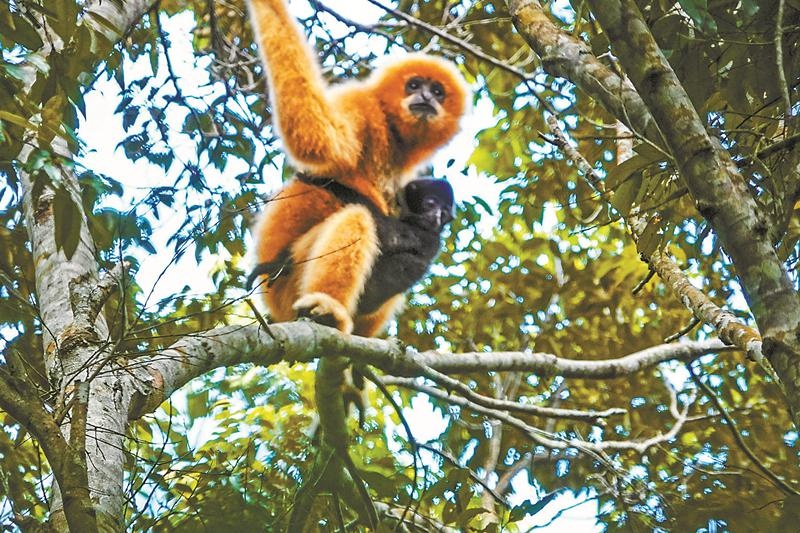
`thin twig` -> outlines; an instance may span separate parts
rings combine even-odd
[[[774,40],[776,63],[778,79],[778,83],[783,101],[785,115],[785,119],[789,120],[792,115],[792,108],[790,94],[785,74],[783,54],[783,30],[782,23],[784,11],[784,0],[778,0],[777,12],[776,16]]]
[[[514,75],[526,82],[534,83],[538,83],[535,78],[535,74],[529,73],[519,69],[491,55],[462,39],[454,36],[439,28],[403,12],[384,5],[376,0],[367,0],[368,2],[402,20],[410,24],[423,29],[460,48],[469,54],[490,64],[498,68]],[[551,107],[539,94],[534,92],[533,95],[550,111]]]
[[[718,411],[726,421],[728,426],[735,441],[744,453],[773,484],[788,494],[796,495],[800,495],[800,491],[794,488],[775,474],[757,457],[744,440],[736,422],[721,403],[721,401],[708,384],[703,381],[700,376],[695,373],[694,368],[690,363],[685,365],[693,381],[714,404]]]
[[[498,493],[482,478],[475,473],[472,469],[462,466],[455,457],[441,449],[438,449],[429,444],[421,443],[419,447],[442,457],[445,461],[458,468],[466,468],[471,478],[480,485],[499,503],[507,509],[511,509],[511,505],[503,496]]]
[[[698,325],[700,324],[700,320],[696,317],[692,316],[688,324],[675,333],[671,335],[664,339],[664,342],[667,343],[677,341],[681,337],[687,334]]]
[[[550,418],[580,420],[595,424],[599,419],[626,414],[627,410],[620,408],[610,408],[603,411],[585,411],[574,409],[564,409],[521,403],[493,398],[475,393],[473,393],[473,400],[478,399],[477,403],[493,409],[523,413],[531,415]],[[390,384],[422,392],[428,394],[430,387],[419,383],[414,378],[391,378]]]
[[[359,370],[365,378],[375,384],[395,411],[406,433],[409,442],[412,448],[413,470],[413,478],[412,485],[416,489],[418,481],[418,452],[419,444],[413,434],[406,418],[403,413],[401,408],[394,399],[381,378],[374,373],[369,367],[361,367]],[[411,500],[413,500],[413,491],[409,503],[404,509],[397,527],[404,522],[410,507]]]

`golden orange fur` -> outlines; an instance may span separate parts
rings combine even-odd
[[[385,65],[365,80],[328,87],[311,50],[283,0],[250,0],[252,21],[266,65],[274,121],[292,164],[302,172],[335,180],[367,197],[385,214],[393,209],[396,193],[414,176],[415,170],[453,137],[469,104],[470,92],[454,65],[436,57],[413,53]],[[299,313],[332,317],[339,330],[366,335],[376,335],[392,316],[401,299],[393,298],[368,317],[354,316],[357,302],[379,250],[373,218],[364,206],[345,205],[325,189],[292,179],[267,204],[256,232],[258,263],[274,261],[289,246],[298,269],[284,279],[279,279],[264,295],[274,319],[291,320]],[[416,75],[441,82],[446,95],[435,116],[422,119],[410,112],[405,91],[406,82]]]

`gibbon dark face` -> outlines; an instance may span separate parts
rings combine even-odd
[[[430,226],[432,230],[439,231],[454,218],[454,196],[452,188],[447,180],[431,179],[419,179],[409,183],[403,190],[403,197],[408,213],[417,215],[421,221]]]
[[[420,76],[414,76],[406,82],[405,89],[407,97],[406,102],[409,109],[413,114],[421,119],[425,120],[430,117],[438,115],[442,110],[441,104],[444,102],[446,95],[444,86],[438,81],[433,79]]]

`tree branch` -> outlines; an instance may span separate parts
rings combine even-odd
[[[760,362],[763,358],[761,337],[757,331],[743,324],[731,313],[719,307],[704,293],[692,285],[688,278],[666,253],[657,248],[649,256],[644,258],[653,272],[656,272],[672,291],[696,318],[714,327],[721,339],[727,344],[733,345],[747,352],[752,359]],[[552,115],[547,117],[547,125],[555,137],[554,142],[577,167],[589,184],[609,201],[614,195],[614,191],[607,191],[602,179],[579,151],[569,143],[566,135],[559,126],[557,120]],[[626,221],[634,240],[638,245],[648,225],[648,220],[640,215],[638,209],[634,208],[629,214]]]
[[[370,3],[391,14],[395,17],[408,23],[423,29],[439,37],[445,41],[450,42],[469,54],[505,71],[510,72],[524,81],[535,82],[535,75],[521,70],[500,60],[493,56],[484,52],[475,46],[434,26],[403,12],[384,5],[376,0],[366,0]]]
[[[50,413],[46,411],[36,389],[27,381],[8,374],[4,368],[0,368],[0,407],[9,414],[34,437],[41,447],[62,492],[64,502],[62,520],[65,518],[70,530],[92,532],[97,531],[96,515],[89,494],[85,462],[78,459],[62,434],[60,429]],[[76,434],[75,444],[79,445],[79,438]]]
[[[568,359],[545,353],[493,352],[484,352],[456,354],[444,354],[436,352],[419,353],[416,357],[420,364],[447,374],[458,374],[487,371],[522,371],[536,373],[540,376],[553,375],[589,379],[609,379],[631,375],[662,362],[672,360],[691,360],[706,354],[733,350],[718,340],[664,344],[645,349],[616,359],[594,360],[586,360]]]
[[[86,288],[99,285],[96,252],[83,207],[78,180],[71,165],[62,164],[73,156],[64,137],[55,137],[48,147],[40,146],[32,129],[26,135],[28,140],[14,157],[22,190],[24,221],[31,247],[32,262],[35,266],[36,297],[42,321],[44,357],[49,379],[60,387],[59,394],[63,399],[70,381],[92,374],[92,365],[100,364],[106,355],[99,342],[108,332],[104,317],[98,314],[105,296],[103,287],[95,296],[79,297],[80,303],[73,309],[70,282],[85,283]],[[32,419],[18,419],[39,440],[53,470],[63,499],[56,492],[50,521],[59,522],[65,517],[71,531],[88,531],[122,528],[124,422],[114,401],[120,399],[115,375],[102,375],[92,382],[93,393],[86,406],[86,426],[102,428],[108,432],[109,440],[86,439],[85,429],[74,429],[70,438],[86,452],[67,453],[63,436],[59,441],[56,436],[70,431],[66,425],[60,428],[37,395],[30,395],[28,409],[38,414]],[[91,73],[135,22],[143,16],[152,4],[151,0],[133,0],[126,2],[91,0],[85,4],[85,23],[89,26],[96,61],[69,70],[71,74]],[[58,201],[71,201],[77,216],[72,222],[79,235],[75,251],[69,259],[56,243],[54,205],[57,189],[68,193]],[[46,183],[40,188],[34,188],[33,179],[26,166],[32,154],[41,149],[52,153],[51,164],[59,171],[58,183]],[[47,25],[47,18],[42,17],[46,45],[36,52],[44,61],[65,45]],[[64,77],[60,69],[47,72],[31,71],[22,90],[23,95],[29,94],[39,76]],[[106,40],[90,30],[103,34]]]
[[[415,531],[433,532],[442,533],[457,533],[463,530],[448,527],[437,521],[413,511],[411,513],[411,524],[416,528]],[[397,527],[392,530],[403,531],[402,524],[405,519],[400,517],[405,514],[405,509],[380,502],[375,502],[376,509],[380,514],[381,524],[397,524]]]
[[[89,397],[89,382],[77,382],[74,388],[75,400],[72,411],[69,442],[64,454],[64,459],[65,466],[64,479],[59,481],[64,505],[64,510],[69,523],[70,515],[81,518],[81,522],[76,531],[98,532],[97,518],[90,495],[86,456],[86,437]],[[72,523],[70,529],[75,529]]]
[[[505,0],[515,28],[542,60],[543,68],[551,75],[564,78],[574,83],[583,91],[603,105],[610,113],[625,123],[628,128],[637,135],[647,139],[659,146],[664,146],[664,142],[656,124],[643,100],[628,80],[621,77],[599,60],[591,51],[588,45],[555,25],[547,14],[538,0]]]
[[[321,357],[346,356],[358,364],[374,366],[389,374],[405,377],[423,376],[429,370],[452,374],[493,371],[522,371],[589,379],[605,379],[627,376],[668,360],[691,360],[706,354],[733,350],[719,341],[700,341],[659,345],[616,359],[592,361],[565,359],[551,354],[511,352],[445,354],[433,351],[420,353],[411,349],[403,350],[396,341],[344,335],[336,330],[305,321],[270,324],[271,336],[257,324],[229,326],[187,336],[159,354],[130,361],[128,368],[128,377],[136,388],[129,410],[129,417],[135,419],[153,410],[179,388],[192,379],[216,368],[249,362],[266,366],[282,361],[295,362],[309,362]]]
[[[784,384],[795,424],[800,426],[800,380],[794,379],[800,372],[800,341],[796,334],[800,329],[800,300],[786,271],[769,238],[771,231],[749,190],[746,182],[728,153],[716,139],[711,138],[684,88],[657,44],[636,4],[631,0],[589,0],[592,11],[606,32],[622,65],[656,120],[699,212],[713,227],[727,253],[732,259],[749,305],[764,339],[764,352]]]
[[[692,365],[687,363],[686,366],[692,380],[714,404],[717,410],[727,423],[734,440],[744,453],[751,461],[766,477],[776,487],[788,494],[796,495],[800,495],[800,492],[774,473],[761,461],[747,444],[742,435],[735,420],[725,408],[721,401],[708,384],[702,380],[700,376],[696,374]]]
[[[452,395],[434,388],[430,388],[424,392],[432,397],[452,405],[458,406],[486,416],[491,419],[496,420],[513,427],[536,443],[550,449],[564,450],[574,448],[586,453],[595,454],[600,454],[611,451],[635,451],[641,454],[651,447],[668,441],[674,438],[688,419],[687,414],[691,402],[687,403],[682,412],[677,412],[677,398],[673,390],[669,389],[672,396],[671,411],[676,420],[671,429],[666,433],[656,435],[650,438],[641,440],[589,442],[578,438],[566,438],[559,435],[551,435],[547,432],[528,424],[522,420],[510,415],[506,412],[481,405],[471,399]]]
[[[474,396],[480,398],[480,404],[490,408],[548,418],[567,419],[584,421],[590,423],[596,423],[599,419],[626,414],[628,410],[620,408],[610,408],[603,411],[584,411],[573,409],[566,409],[547,407],[530,404],[519,403],[514,401],[496,399],[473,393]],[[386,385],[393,385],[427,394],[435,388],[420,383],[414,378],[400,378],[387,376],[382,379]]]
[[[441,457],[446,462],[457,468],[466,468],[469,474],[471,479],[483,487],[484,490],[497,502],[507,509],[511,510],[511,506],[507,500],[490,486],[486,481],[475,473],[471,468],[467,468],[461,465],[455,457],[443,450],[435,447],[429,444],[420,443],[419,448],[427,450]]]
[[[73,314],[77,320],[87,325],[93,324],[106,301],[113,293],[119,289],[130,266],[129,262],[120,262],[101,279],[95,282],[86,275],[69,281],[69,284]]]

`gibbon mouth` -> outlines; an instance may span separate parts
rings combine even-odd
[[[409,108],[412,113],[416,115],[420,115],[424,118],[427,118],[429,116],[435,116],[437,113],[436,109],[430,104],[422,102],[424,103],[414,103],[409,105]]]

